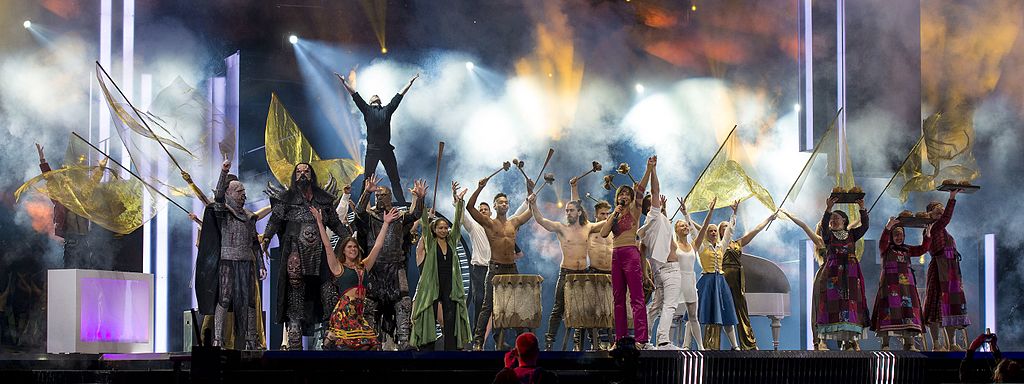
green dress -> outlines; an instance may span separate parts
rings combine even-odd
[[[428,216],[428,210],[424,209],[420,220],[422,231],[422,239],[424,243],[425,257],[413,301],[412,326],[410,344],[414,346],[422,346],[437,341],[435,302],[439,294],[435,239],[430,227]],[[456,345],[461,346],[465,345],[471,341],[472,333],[470,326],[465,291],[463,286],[461,264],[455,259],[452,263],[452,283],[450,298],[456,305],[456,313],[455,335]],[[453,252],[456,248],[460,233],[464,202],[460,200],[457,204],[455,211],[455,219],[447,240],[449,249]]]

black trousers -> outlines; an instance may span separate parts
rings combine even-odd
[[[367,149],[364,159],[364,178],[376,171],[378,163],[383,163],[386,172],[390,181],[393,196],[398,203],[402,204],[406,203],[397,165],[397,161],[393,150]]]

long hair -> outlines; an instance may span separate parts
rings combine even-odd
[[[566,207],[567,206],[571,205],[575,207],[579,213],[578,217],[576,222],[567,224],[577,224],[582,226],[589,222],[585,211],[580,201],[570,201],[566,203]]]
[[[306,165],[309,169],[310,173],[311,187],[314,189],[318,189],[320,188],[315,170],[310,163],[302,162],[295,165],[291,177],[291,184],[289,188],[292,189],[296,188],[297,174],[297,169],[299,165]]]
[[[627,185],[622,185],[617,188],[614,197],[615,201],[618,202],[618,198],[620,194],[624,191],[628,191],[631,198],[635,200],[635,192],[633,188],[631,186]]]
[[[345,253],[344,251],[346,247],[350,242],[355,244],[358,251],[358,259],[357,261],[361,262],[365,257],[365,253],[359,243],[355,236],[349,236],[339,242],[338,246],[339,252],[336,252],[335,257],[343,263],[346,261]]]

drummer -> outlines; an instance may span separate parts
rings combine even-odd
[[[588,238],[587,245],[588,273],[611,275],[612,235],[603,236],[598,232],[592,232]],[[610,215],[612,207],[609,202],[603,200],[601,201],[595,201],[594,210],[594,215],[596,222],[594,225],[599,227]],[[578,179],[573,177],[570,181],[571,197],[569,198],[573,201],[581,201],[578,189]],[[604,342],[611,342],[611,329],[599,330],[600,335]],[[583,333],[579,331],[576,335],[575,345],[579,346],[583,344]],[[594,345],[597,345],[597,337],[592,335],[594,338]]]
[[[485,295],[483,305],[477,316],[474,332],[474,350],[482,350],[488,321],[491,317],[493,306],[493,287],[492,280],[495,275],[508,274],[517,274],[515,247],[516,238],[519,228],[529,220],[531,215],[529,209],[525,212],[508,218],[509,198],[503,193],[497,194],[493,200],[496,217],[492,218],[483,214],[476,208],[479,195],[488,182],[489,177],[480,180],[477,188],[470,198],[466,207],[471,217],[483,227],[490,246],[491,256],[485,281]],[[532,195],[534,184],[532,180],[526,179],[527,193]]]
[[[560,244],[562,255],[558,279],[556,283],[555,300],[549,319],[547,331],[545,335],[545,351],[550,350],[556,338],[562,322],[564,311],[564,291],[566,275],[587,273],[587,252],[590,234],[599,233],[603,222],[598,224],[590,223],[583,208],[581,201],[573,200],[565,204],[566,219],[564,223],[551,221],[543,217],[536,205],[536,195],[532,194],[527,198],[533,217],[539,225],[548,231],[555,233]],[[578,178],[573,177],[569,182],[574,188]]]

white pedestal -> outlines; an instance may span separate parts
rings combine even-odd
[[[154,351],[154,305],[153,301],[154,279],[153,274],[73,269],[48,270],[47,291],[47,353],[133,353]]]

